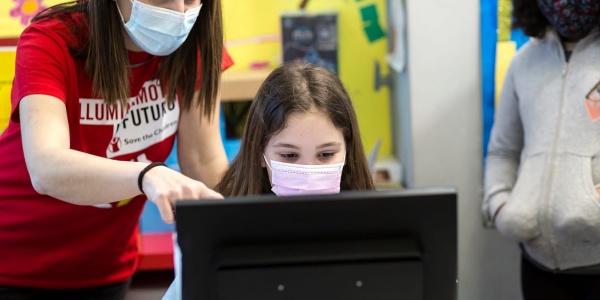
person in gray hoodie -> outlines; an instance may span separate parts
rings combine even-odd
[[[488,226],[496,228],[502,235],[519,243],[522,250],[521,271],[521,283],[524,299],[600,299],[600,193],[600,121],[600,42],[600,0],[513,0],[513,24],[532,38],[515,55],[507,72],[491,135],[485,167],[485,190],[482,210]]]

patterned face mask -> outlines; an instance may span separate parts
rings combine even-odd
[[[537,0],[537,5],[550,24],[562,37],[569,38],[574,38],[581,37],[588,33],[592,28],[598,24],[598,15],[600,11],[600,1],[596,0]]]

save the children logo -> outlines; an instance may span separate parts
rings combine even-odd
[[[118,152],[120,150],[121,142],[120,138],[118,137],[113,137],[110,144],[109,143],[108,151],[114,153],[114,152]]]
[[[177,101],[168,105],[157,80],[146,81],[136,97],[131,97],[126,107],[120,104],[112,106],[106,105],[103,99],[90,99],[84,98],[80,99],[80,125],[97,125],[112,126],[113,136],[106,149],[106,158],[112,158],[140,151],[148,147],[161,142],[176,133],[180,109]]]

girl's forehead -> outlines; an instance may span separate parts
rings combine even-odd
[[[201,4],[202,3],[208,1],[206,0],[129,0],[126,2],[133,1],[131,2],[137,1],[153,6],[170,9],[170,8],[183,7],[195,7]]]
[[[273,145],[277,143],[282,143],[295,145],[296,144],[307,144],[305,145],[316,144],[325,142],[341,142],[344,140],[342,132],[335,126],[330,118],[326,114],[319,112],[295,112],[288,115],[286,119],[286,126],[280,132],[276,134],[270,139],[269,144]]]

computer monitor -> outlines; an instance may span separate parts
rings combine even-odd
[[[334,195],[279,197],[269,195],[198,201],[188,200],[176,202],[177,233],[182,255],[182,299],[226,300],[235,299],[370,299],[435,300],[456,299],[457,271],[457,193],[452,187],[385,191],[352,191]]]

